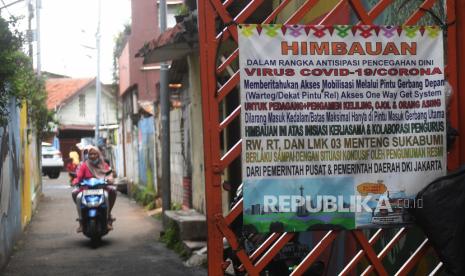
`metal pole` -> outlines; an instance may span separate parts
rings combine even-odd
[[[37,55],[37,75],[39,79],[41,76],[41,47],[40,42],[41,44],[40,31],[40,10],[42,7],[41,0],[36,0],[36,29]]]
[[[31,65],[33,68],[33,43],[32,45],[33,40],[32,21],[34,14],[33,9],[32,0],[28,0],[28,34],[27,38],[28,42],[28,51],[29,57],[31,61]]]
[[[465,73],[465,54],[463,50],[465,46],[465,34],[462,32],[465,28],[465,5],[464,1],[455,0],[455,19],[447,22],[456,22],[456,24],[453,24],[455,28],[456,38],[456,43],[451,47],[455,47],[455,51],[457,55],[456,61],[457,67],[456,72],[457,81],[457,85],[454,93],[456,94],[457,104],[458,107],[463,107],[463,103],[465,102],[465,81],[463,77]],[[463,155],[465,152],[465,142],[464,135],[459,135],[457,139],[455,148],[459,149],[458,153],[460,157],[459,164],[462,165],[465,163],[465,158]],[[463,133],[465,126],[464,113],[463,109],[459,108],[457,124],[455,124],[459,130],[459,133]],[[453,4],[452,3],[446,7],[449,9]],[[454,74],[455,72],[451,70]]]
[[[170,121],[169,117],[170,107],[170,103],[168,87],[168,64],[162,62],[160,72],[160,105],[161,127],[161,133],[162,139],[161,143],[162,147],[162,165],[161,163],[162,171],[162,208],[163,212],[170,210],[171,206],[170,171]],[[161,34],[166,30],[166,0],[160,0],[159,4],[160,26]]]
[[[96,40],[97,62],[96,83],[96,114],[95,135],[95,144],[97,147],[98,143],[99,134],[100,122],[100,116],[101,102],[100,104],[101,96],[101,92],[100,71],[100,28],[101,6],[101,0],[98,0],[98,19],[96,36]]]

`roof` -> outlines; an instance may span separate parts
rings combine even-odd
[[[57,79],[50,79],[46,80],[45,86],[47,93],[47,106],[48,110],[53,109],[62,104],[75,95],[81,91],[93,82],[95,81],[95,78],[84,78],[80,79],[70,78],[59,78]]]
[[[198,50],[199,47],[198,42],[197,17],[191,14],[181,22],[177,24],[172,28],[168,29],[156,38],[146,43],[143,48],[140,49],[136,55],[136,57],[144,57],[144,64],[158,63],[159,62],[178,59]]]
[[[64,75],[51,72],[45,71],[41,71],[42,76],[46,79],[57,78],[71,78],[68,76]]]

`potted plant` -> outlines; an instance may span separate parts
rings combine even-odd
[[[184,3],[177,8],[177,11],[175,17],[176,23],[178,23],[182,22],[185,17],[189,15],[189,9]]]

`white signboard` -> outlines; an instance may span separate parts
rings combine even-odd
[[[354,26],[252,25],[240,25],[238,29],[239,39],[241,88],[242,158],[244,189],[244,224],[255,227],[259,232],[278,231],[303,231],[311,229],[340,227],[348,229],[401,225],[412,221],[406,209],[422,202],[413,201],[417,192],[434,179],[446,173],[446,118],[444,88],[443,41],[442,31],[438,27]]]

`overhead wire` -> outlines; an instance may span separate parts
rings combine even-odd
[[[4,1],[5,0],[1,0],[1,1],[3,5],[4,6],[0,8],[0,10],[1,12],[1,9],[5,9],[11,17],[12,16],[13,16],[8,9],[8,6],[13,5],[11,4],[15,4],[13,3],[11,3],[7,5]],[[15,3],[18,2],[20,1],[16,1]]]

